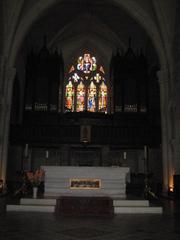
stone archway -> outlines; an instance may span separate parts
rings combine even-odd
[[[152,19],[148,13],[137,3],[127,0],[126,1],[120,0],[112,0],[120,8],[122,8],[143,27],[145,31],[152,41],[155,49],[158,55],[161,67],[163,73],[163,77],[161,77],[161,82],[160,87],[163,93],[163,97],[161,99],[161,108],[163,119],[165,115],[165,119],[162,124],[163,129],[166,129],[167,125],[167,118],[164,106],[166,105],[168,90],[167,82],[169,81],[169,70],[167,65],[168,61],[166,53],[160,34],[158,30],[157,25]],[[40,14],[41,14],[48,9],[58,2],[55,0],[48,0],[50,1],[39,0],[27,13],[27,14],[23,16],[19,24],[16,29],[13,40],[9,46],[12,46],[5,52],[9,52],[8,60],[8,64],[10,68],[14,66],[16,61],[16,58],[24,39],[28,32],[32,24],[36,21]],[[166,179],[165,188],[167,188],[168,184],[167,180],[169,175],[167,163],[168,153],[166,152],[163,156],[164,165],[165,165],[164,175],[164,179]],[[162,148],[167,148],[167,142],[168,136],[162,136],[164,144]],[[6,162],[6,154],[1,161]],[[7,145],[7,141],[8,140],[4,141],[3,147]],[[8,127],[6,127],[7,131],[5,134],[6,136],[8,132]],[[9,125],[8,121],[5,125]],[[8,94],[7,98],[10,97]],[[8,80],[6,76],[6,81]],[[10,109],[9,112],[10,115]]]
[[[143,27],[147,34],[150,38],[152,41],[158,55],[160,61],[161,67],[162,68],[166,68],[167,66],[167,58],[165,53],[165,49],[164,49],[162,40],[156,24],[147,13],[147,12],[142,9],[139,5],[140,4],[127,0],[128,1],[117,0],[113,0],[113,2],[117,4],[120,8],[122,8]],[[14,36],[14,40],[12,45],[11,50],[9,57],[9,62],[10,66],[13,66],[16,60],[16,57],[19,50],[25,37],[29,30],[31,26],[36,20],[39,16],[41,14],[49,8],[58,2],[55,0],[51,0],[44,2],[43,0],[39,0],[29,11],[21,20],[21,21],[18,27]]]

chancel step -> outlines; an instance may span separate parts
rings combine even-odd
[[[149,206],[149,201],[147,200],[124,200],[116,197],[114,200],[112,197],[113,201],[114,213],[117,214],[161,214],[164,212],[163,211],[162,207],[159,207]],[[56,198],[44,198],[40,199],[26,198],[22,198],[20,201],[20,205],[7,205],[7,211],[16,211],[23,212],[21,211],[30,212],[45,212],[54,213],[55,211],[56,202]]]
[[[162,207],[141,207],[135,206],[121,207],[117,206],[119,207],[114,207],[114,213],[117,214],[162,214],[163,212],[163,211]]]
[[[9,211],[26,212],[42,212],[53,213],[55,210],[55,206],[50,206],[34,205],[8,205],[7,204],[6,209],[9,213]]]
[[[149,205],[149,201],[147,200],[126,200],[118,199],[114,199],[113,202],[113,206],[116,207],[148,207]]]
[[[34,205],[39,206],[37,205],[44,206],[55,206],[56,204],[56,200],[55,198],[53,199],[44,198],[40,199],[42,198],[37,199],[29,198],[21,198],[20,200],[20,204],[23,205]]]

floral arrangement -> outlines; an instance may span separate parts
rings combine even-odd
[[[42,181],[45,173],[44,170],[40,169],[38,170],[34,171],[36,172],[30,171],[25,172],[27,179],[27,180],[31,185],[33,187],[38,187]]]

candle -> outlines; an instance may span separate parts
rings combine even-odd
[[[147,146],[145,144],[144,149],[144,159],[147,159]]]
[[[127,157],[127,153],[125,152],[123,152],[123,158],[126,159]]]
[[[49,156],[49,152],[50,151],[46,150],[46,158],[50,157]]]
[[[3,181],[4,180],[0,179],[0,193],[4,192],[3,191]]]
[[[28,154],[28,144],[26,144],[25,147],[25,155],[27,158]]]

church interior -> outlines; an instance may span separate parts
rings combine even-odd
[[[179,90],[180,86],[179,75],[179,20],[178,12],[180,5],[179,0],[112,0],[98,0],[94,1],[86,0],[1,0],[0,5],[0,137],[0,202],[7,196],[12,196],[22,185],[24,172],[35,171],[43,166],[47,170],[47,174],[54,174],[54,180],[58,169],[63,169],[61,173],[64,177],[70,173],[62,173],[68,169],[98,169],[110,169],[114,171],[122,169],[129,169],[128,176],[125,187],[126,196],[137,198],[142,198],[147,182],[151,201],[163,198],[178,201],[180,194],[180,99]],[[87,178],[79,176],[83,180],[71,179],[72,188],[86,183],[89,188],[100,188],[104,186],[97,176],[92,174],[96,178],[91,181]],[[49,188],[41,184],[39,191],[39,196],[47,194]],[[83,239],[82,235],[77,235],[76,239]],[[75,239],[70,235],[64,235],[71,238],[64,239]],[[88,239],[96,237],[92,235]],[[49,169],[54,169],[52,173]],[[81,175],[86,176],[85,172]]]
[[[120,12],[115,5],[108,2],[103,2],[103,15],[101,1],[94,4],[87,2],[76,1],[75,5],[78,11],[68,9],[69,2],[63,2],[42,15],[32,26],[18,54],[17,61],[17,70],[13,87],[9,139],[7,170],[7,179],[9,186],[14,184],[18,170],[34,170],[43,165],[80,166],[128,166],[131,170],[131,174],[135,186],[139,181],[139,188],[143,183],[143,176],[147,171],[153,175],[154,186],[156,191],[160,191],[162,187],[161,127],[160,103],[159,88],[157,72],[160,67],[158,57],[149,37],[142,27],[135,22],[124,12]],[[129,31],[130,26],[135,30],[135,35]],[[113,20],[112,12],[119,12],[118,19],[116,13]],[[107,13],[112,21],[107,23]],[[67,20],[70,21],[62,28]],[[122,28],[125,21],[127,26]],[[87,131],[83,136],[83,130]]]

